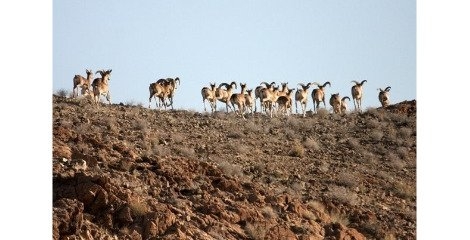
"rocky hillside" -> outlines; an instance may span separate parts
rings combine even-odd
[[[296,115],[272,118],[259,114],[242,119],[232,113],[218,112],[214,114],[185,111],[163,111],[121,104],[94,106],[86,99],[73,99],[53,96],[53,222],[52,231],[54,239],[416,239],[416,101],[407,101],[382,109],[368,109],[362,113],[349,113],[342,116],[329,113],[324,109],[316,114],[309,113],[306,118]]]

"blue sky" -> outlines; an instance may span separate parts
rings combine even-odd
[[[342,96],[350,96],[351,81],[368,79],[364,86],[363,107],[379,107],[377,88],[391,87],[391,99],[393,103],[416,98],[416,2],[408,0],[313,1],[112,1],[71,0],[67,1],[53,1],[53,90],[65,89],[72,91],[72,79],[75,74],[86,76],[85,69],[113,69],[110,83],[111,101],[115,103],[131,101],[148,105],[148,85],[160,78],[180,77],[181,83],[174,100],[175,108],[203,111],[200,89],[212,82],[220,83],[233,81],[247,83],[249,88],[253,88],[263,81],[288,82],[290,88],[296,88],[298,83],[331,81],[331,88],[327,87],[327,95],[338,92]],[[312,109],[311,98],[307,108]]]

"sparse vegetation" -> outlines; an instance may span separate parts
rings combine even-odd
[[[55,96],[53,106],[53,170],[54,236],[61,237],[99,239],[186,239],[264,239],[274,234],[273,229],[289,231],[299,239],[308,239],[313,235],[323,239],[335,239],[327,229],[342,225],[344,229],[337,228],[332,231],[344,231],[353,228],[367,239],[416,239],[416,117],[409,102],[399,108],[392,105],[384,109],[369,108],[366,113],[352,111],[346,115],[335,115],[320,107],[318,113],[308,112],[305,118],[300,114],[280,118],[258,113],[247,115],[245,121],[224,109],[213,114],[202,114],[182,109],[170,111],[143,108],[135,105],[103,104],[97,108],[89,102],[78,99],[62,98]],[[77,234],[62,231],[58,226],[65,226],[65,214],[72,214],[71,209],[84,216]],[[77,170],[77,163],[87,163],[88,168]],[[75,219],[71,215],[66,225],[71,227]]]

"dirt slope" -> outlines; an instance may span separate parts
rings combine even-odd
[[[351,113],[341,116],[321,111],[317,114],[309,113],[305,119],[300,116],[269,118],[264,115],[249,116],[244,120],[231,113],[218,112],[213,115],[188,111],[162,111],[120,104],[93,106],[88,101],[53,96],[53,239],[60,239],[416,239],[416,101],[407,101],[382,109],[368,109],[363,114]]]

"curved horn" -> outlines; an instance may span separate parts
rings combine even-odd
[[[384,91],[389,92],[391,88],[389,85],[387,88],[386,87]]]
[[[302,83],[298,83],[298,86],[299,84],[302,88],[306,88],[304,87],[307,86]]]
[[[365,84],[363,83],[366,82],[367,82],[367,80],[363,80],[360,84],[361,85]]]
[[[352,82],[356,84],[356,85],[360,84],[360,83],[354,80],[352,81],[350,82]]]
[[[220,87],[225,86],[227,89],[229,86],[230,85],[226,83],[223,83],[219,84],[218,88],[222,88]]]
[[[346,99],[348,99],[350,102],[350,98],[347,96],[346,96],[342,98],[342,102],[343,101]]]
[[[331,88],[331,85],[329,81],[328,81],[324,83],[322,87],[326,87],[326,85],[329,85]]]
[[[269,83],[263,81],[263,82],[260,83],[260,85],[265,84],[266,88],[267,87],[271,84],[267,84]]]
[[[180,81],[179,77],[176,77],[175,80],[175,85],[177,81],[179,86],[180,85]]]

